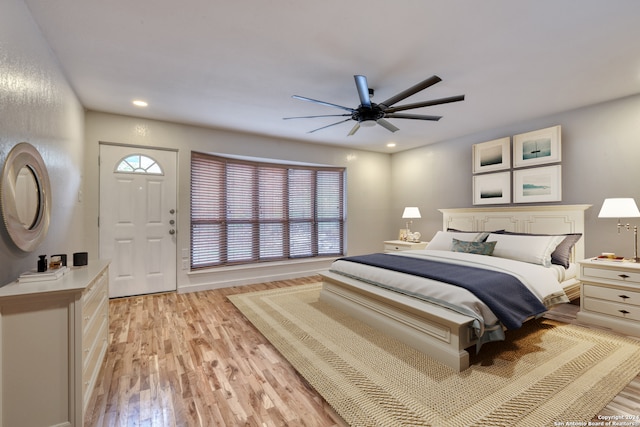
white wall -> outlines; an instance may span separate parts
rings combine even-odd
[[[633,232],[616,233],[616,220],[606,220],[597,218],[603,199],[610,197],[633,197],[640,205],[640,95],[638,95],[509,126],[466,137],[392,155],[392,198],[391,213],[392,217],[401,215],[403,205],[418,205],[421,209],[423,218],[414,222],[414,229],[421,232],[427,239],[443,226],[438,208],[472,207],[472,145],[478,143],[556,125],[562,125],[562,171],[563,177],[562,204],[590,204],[594,205],[586,212],[586,256],[594,256],[606,250],[630,257],[633,252]],[[639,218],[628,220],[633,225],[640,225]]]
[[[4,165],[5,160],[11,148],[19,142],[26,141],[35,146],[42,155],[50,177],[52,200],[51,223],[47,237],[41,246],[33,253],[26,254],[14,248],[4,231],[0,232],[0,286],[16,279],[21,272],[37,267],[37,254],[71,253],[84,250],[83,231],[83,204],[77,201],[84,168],[84,148],[83,141],[84,111],[60,70],[56,60],[22,0],[2,0],[2,12],[0,16],[0,165]]]
[[[85,234],[90,254],[97,254],[98,248],[99,180],[98,170],[95,166],[100,142],[104,142],[178,149],[178,226],[177,230],[178,258],[178,288],[182,291],[187,291],[253,283],[312,274],[329,266],[329,260],[313,262],[266,263],[252,268],[240,267],[214,269],[209,272],[190,273],[181,269],[181,253],[183,248],[189,248],[189,196],[190,156],[191,150],[331,165],[347,167],[347,210],[348,232],[347,247],[350,255],[382,250],[384,240],[391,238],[380,225],[388,223],[388,209],[390,198],[390,155],[283,140],[247,134],[177,124],[90,111],[86,113],[86,140],[87,160],[85,180],[86,220]]]

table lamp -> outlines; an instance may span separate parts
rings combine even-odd
[[[410,238],[410,226],[412,223],[412,219],[421,218],[421,215],[418,207],[405,207],[403,213],[402,218],[407,220],[406,223],[406,239],[409,240],[414,240]]]
[[[625,225],[621,223],[621,218],[631,218],[640,217],[640,212],[633,198],[609,198],[604,200],[602,207],[598,215],[599,218],[618,218],[617,230],[619,234],[621,227],[625,227],[628,230],[630,230],[630,223]],[[634,262],[640,262],[637,249],[638,245],[637,234],[638,228],[637,225],[633,227],[634,235],[634,256],[632,260]]]

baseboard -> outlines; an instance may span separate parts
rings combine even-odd
[[[239,266],[191,272],[187,275],[190,283],[178,287],[178,293],[184,293],[218,289],[237,286],[241,286],[283,280],[287,280],[315,275],[328,269],[335,258],[322,258],[320,259],[286,261],[288,262],[267,263],[245,266]]]

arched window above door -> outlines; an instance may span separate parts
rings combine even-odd
[[[157,161],[147,156],[140,154],[131,154],[119,161],[115,170],[116,173],[137,173],[141,174],[164,175],[162,168]]]

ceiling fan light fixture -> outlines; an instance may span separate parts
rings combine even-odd
[[[460,101],[464,100],[464,95],[444,98],[423,102],[393,106],[397,103],[441,81],[440,77],[434,75],[380,103],[374,103],[370,100],[375,91],[368,86],[366,75],[354,75],[355,81],[360,103],[358,107],[352,108],[304,97],[295,94],[292,98],[341,109],[349,113],[323,115],[288,117],[283,119],[295,119],[329,117],[347,117],[347,118],[308,132],[310,133],[352,120],[356,122],[347,136],[354,135],[360,127],[374,127],[377,123],[392,133],[400,130],[387,119],[404,119],[438,121],[442,116],[416,114],[398,113],[402,111]]]

